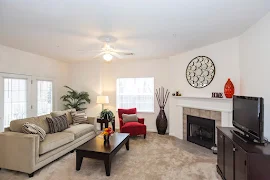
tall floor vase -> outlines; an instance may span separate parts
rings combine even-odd
[[[165,112],[163,108],[161,108],[156,120],[156,125],[158,132],[158,134],[160,134],[164,135],[166,133],[167,127],[167,120]]]

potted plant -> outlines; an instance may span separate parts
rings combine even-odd
[[[78,92],[71,88],[67,86],[63,86],[68,89],[67,94],[62,96],[60,99],[61,99],[65,102],[64,107],[65,105],[65,109],[70,109],[75,108],[77,112],[78,111],[84,110],[87,108],[82,108],[81,106],[87,103],[90,104],[90,100],[88,92]]]
[[[100,118],[105,119],[106,119],[112,122],[113,120],[114,122],[114,117],[115,117],[112,111],[108,110],[109,109],[105,109],[101,111],[103,112],[100,113]]]

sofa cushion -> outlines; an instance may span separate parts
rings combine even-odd
[[[71,115],[73,119],[73,124],[88,124],[89,122],[87,118],[87,116],[85,112],[83,111],[77,111],[75,112],[71,112]]]
[[[71,114],[71,112],[76,112],[76,109],[69,109],[67,110],[61,111],[57,111],[51,112],[51,116],[54,117],[60,116],[64,114],[66,114],[69,125],[70,124],[74,123],[73,122]]]
[[[79,139],[77,138],[81,137],[86,134],[92,132],[90,131],[94,131],[94,125],[90,124],[80,124],[76,125],[71,125],[70,128],[67,129],[62,132],[66,132],[71,133],[75,135],[75,139]]]
[[[41,116],[28,118],[16,120],[11,121],[10,126],[10,130],[14,132],[19,132],[23,133],[22,128],[23,124],[25,124],[27,122],[33,124],[34,124],[40,127],[47,133],[49,133],[49,126],[46,120],[47,117],[51,118],[51,115],[49,114],[45,115],[43,115]]]
[[[62,146],[73,141],[74,139],[74,134],[65,132],[59,132],[57,133],[51,134],[47,134],[46,137],[43,142],[40,142],[39,153],[39,154],[43,154],[50,151]]]
[[[70,127],[69,126],[69,125],[66,114],[56,117],[50,118],[46,118],[47,121],[49,125],[50,133],[55,133],[60,132]]]
[[[42,141],[44,140],[46,136],[46,132],[40,127],[34,124],[31,124],[27,122],[28,123],[25,123],[22,127],[22,131],[26,134],[35,134],[39,135],[39,140]]]

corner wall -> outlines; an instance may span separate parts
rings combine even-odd
[[[264,123],[265,121],[264,129],[264,133],[267,138],[270,139],[270,82],[269,78],[270,56],[270,13],[269,13],[250,28],[244,33],[240,37],[240,65],[241,87],[241,94],[249,96],[264,97]]]
[[[170,87],[172,91],[179,90],[183,96],[204,97],[211,97],[212,92],[224,92],[224,86],[228,78],[232,78],[231,79],[235,87],[235,94],[240,94],[240,83],[239,60],[239,41],[238,37],[236,38],[230,39],[196,49],[174,56],[170,57],[170,64],[169,68],[170,76]],[[206,56],[210,58],[214,62],[216,70],[215,76],[212,82],[207,87],[203,88],[194,88],[187,82],[186,77],[186,68],[190,61],[197,56]]]

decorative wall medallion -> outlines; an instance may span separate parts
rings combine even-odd
[[[203,88],[207,86],[211,83],[214,78],[215,74],[215,66],[213,62],[209,57],[203,56],[198,56],[191,60],[186,69],[186,77],[188,82],[192,87],[197,88]]]

